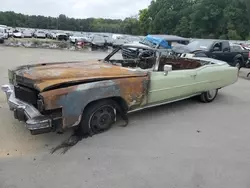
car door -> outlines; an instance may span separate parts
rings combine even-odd
[[[217,43],[213,43],[215,44],[213,45],[209,54],[209,57],[214,59],[223,60],[225,58],[224,55],[222,47],[222,42],[215,42]]]
[[[184,98],[193,94],[195,89],[195,78],[197,74],[196,69],[191,69],[187,70],[179,70],[171,71],[166,74],[165,73],[160,71],[156,72],[151,72],[150,75],[150,82],[148,100],[148,104],[151,105],[157,103],[172,101],[179,99]]]

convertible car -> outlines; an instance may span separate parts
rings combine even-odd
[[[124,48],[129,48],[129,45],[123,45],[110,53],[105,59],[94,61],[48,63],[21,66],[14,69],[9,70],[9,85],[2,85],[2,89],[6,94],[10,110],[14,112],[14,117],[20,121],[26,122],[26,126],[31,132],[31,134],[39,134],[54,131],[64,131],[68,128],[74,127],[85,134],[98,134],[108,130],[117,120],[118,114],[126,119],[128,113],[155,106],[161,105],[196,96],[204,103],[212,102],[217,96],[218,90],[235,83],[238,78],[238,69],[230,66],[225,62],[213,59],[201,57],[184,58],[167,56],[162,56],[159,51],[155,51],[155,55],[146,58],[142,56],[136,59],[128,59],[124,60],[120,51]]]

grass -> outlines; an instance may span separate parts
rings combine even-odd
[[[46,43],[56,42],[60,42],[61,41],[51,40],[53,39],[49,39],[45,38],[47,39],[35,38],[12,38],[12,37],[7,40],[11,41],[15,42],[13,41],[20,42],[32,42],[36,41]]]
[[[70,43],[67,41],[61,41],[49,39],[32,38],[9,38],[7,41],[11,43],[23,43],[25,44],[30,43],[38,47],[38,46],[55,45],[59,48],[61,49],[70,47]]]

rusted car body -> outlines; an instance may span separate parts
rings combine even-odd
[[[151,58],[135,59],[112,59],[118,51],[125,47],[131,47],[126,45],[116,49],[103,60],[83,62],[66,62],[38,64],[21,66],[14,69],[9,69],[9,85],[3,85],[2,89],[6,94],[10,110],[14,111],[14,117],[19,120],[25,122],[28,129],[34,134],[46,133],[55,130],[63,131],[68,128],[80,126],[82,121],[86,121],[90,122],[91,114],[87,117],[84,116],[92,105],[101,100],[110,99],[120,106],[124,113],[131,112],[145,108],[172,102],[193,96],[200,95],[209,90],[216,90],[236,82],[237,78],[237,70],[223,62],[210,59],[198,59],[200,58],[187,59],[176,57],[162,57],[160,53],[155,51],[158,55]],[[107,112],[100,111],[97,119],[103,122],[116,114],[115,107],[114,112],[110,112],[110,109],[106,109]],[[217,82],[210,80],[210,77],[216,78]],[[197,83],[204,83],[198,87]],[[116,120],[115,117],[112,122]]]

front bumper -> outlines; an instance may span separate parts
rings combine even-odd
[[[34,106],[18,99],[15,96],[14,90],[12,85],[3,85],[2,87],[2,91],[5,92],[10,110],[14,112],[14,117],[20,121],[25,122],[26,124],[26,128],[30,130],[32,134],[38,134],[52,131],[52,120],[49,116],[45,116],[40,113]]]

